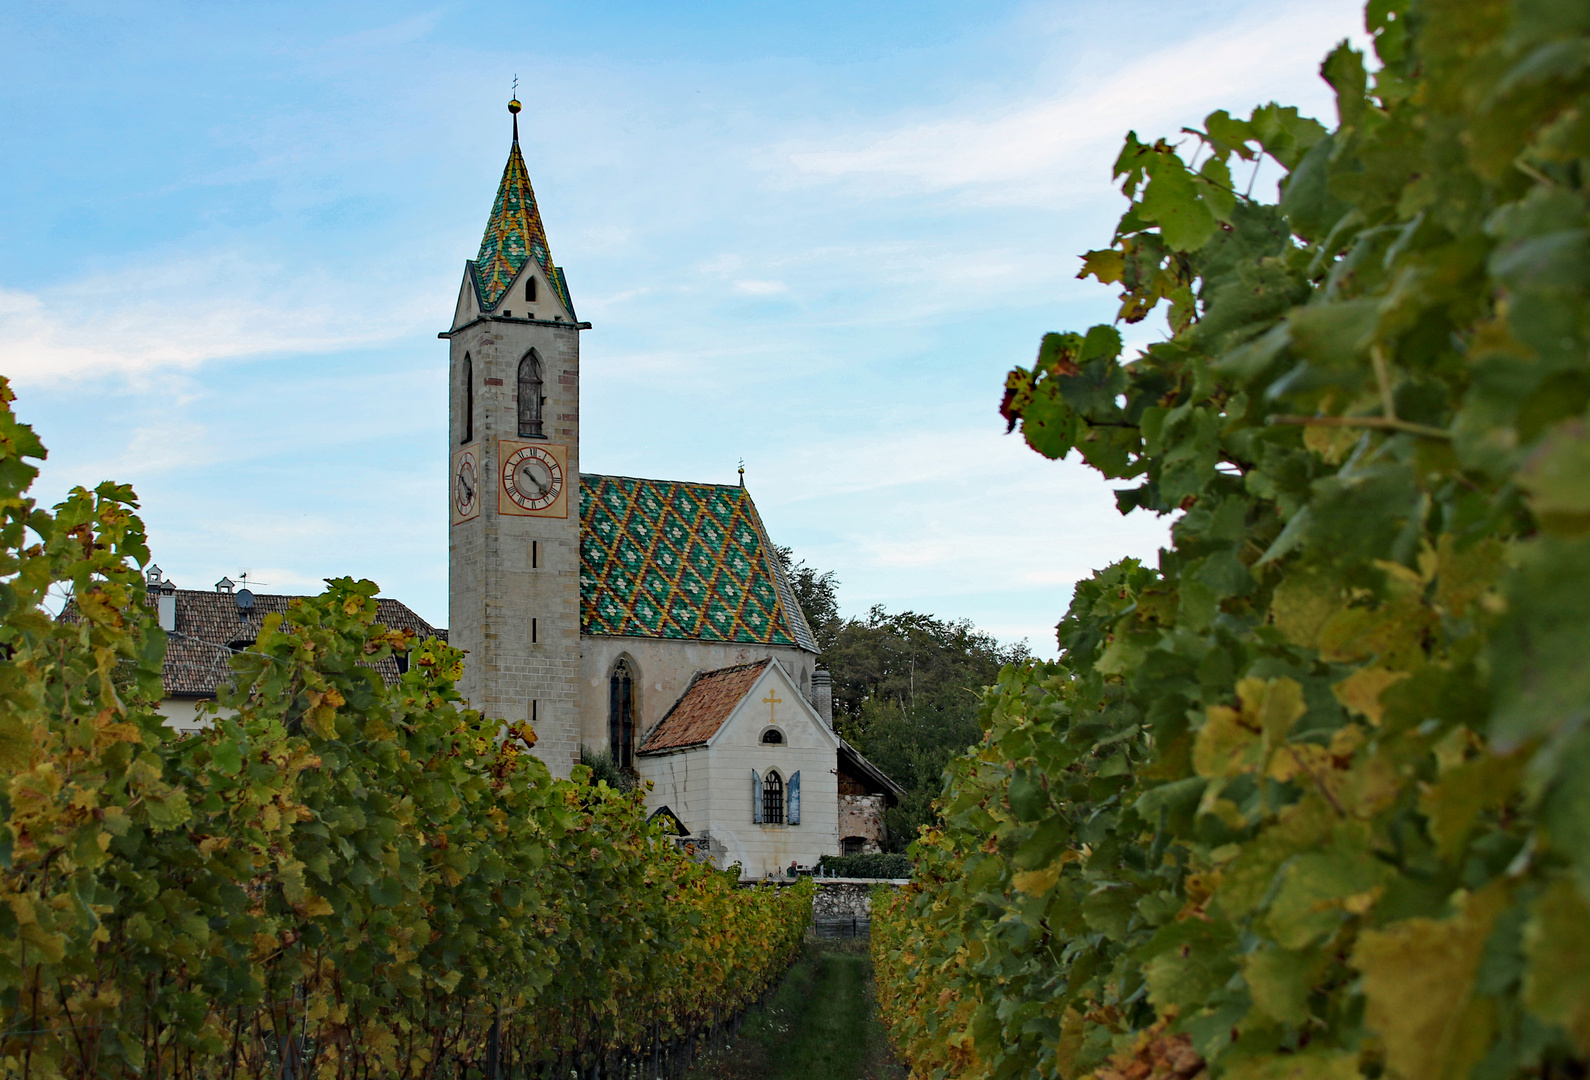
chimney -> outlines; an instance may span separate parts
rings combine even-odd
[[[833,710],[831,676],[826,670],[816,669],[812,679],[812,705],[831,729],[833,725]]]
[[[176,601],[175,596],[176,586],[167,579],[160,584],[157,605],[158,624],[162,630],[170,632],[175,630]]]
[[[214,585],[216,593],[232,593],[235,585],[228,577],[224,577]]]

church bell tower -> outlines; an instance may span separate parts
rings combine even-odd
[[[450,341],[450,460],[449,631],[451,644],[468,651],[460,689],[470,706],[495,719],[530,722],[539,736],[536,752],[556,775],[567,776],[579,754],[580,599],[579,434],[579,332],[590,324],[577,322],[562,268],[555,266],[519,145],[518,100],[513,100],[513,142],[477,258],[467,262],[451,329],[439,336]]]

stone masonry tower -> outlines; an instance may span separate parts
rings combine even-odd
[[[477,258],[467,263],[451,329],[439,336],[450,341],[450,539],[449,623],[451,644],[469,651],[461,691],[471,706],[504,721],[530,721],[540,738],[536,750],[556,775],[566,776],[578,758],[580,661],[579,332],[590,325],[577,322],[562,269],[554,265],[519,145],[515,99],[513,143]]]

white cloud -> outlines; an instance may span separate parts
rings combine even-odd
[[[1270,9],[1246,29],[1223,29],[1150,53],[1099,78],[1087,73],[1058,94],[999,110],[980,110],[848,139],[844,145],[785,148],[785,159],[799,173],[814,179],[867,179],[875,185],[907,191],[932,191],[963,187],[981,188],[992,201],[1052,199],[1058,191],[1096,190],[1101,154],[1113,154],[1125,131],[1133,128],[1145,137],[1174,134],[1182,123],[1195,122],[1216,106],[1236,111],[1274,96],[1278,87],[1299,85],[1298,73],[1315,71],[1324,52],[1344,35],[1362,39],[1357,3],[1308,1]]]
[[[58,385],[73,379],[113,376],[144,378],[162,371],[192,371],[209,361],[273,354],[320,352],[392,341],[428,327],[439,307],[433,282],[408,282],[400,292],[349,305],[339,293],[342,288],[322,271],[264,266],[230,254],[131,264],[35,292],[0,289],[0,373],[21,385]]]
[[[734,287],[737,292],[751,295],[762,296],[781,294],[788,291],[788,286],[779,281],[746,279],[735,282]]]

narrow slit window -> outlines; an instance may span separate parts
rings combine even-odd
[[[538,619],[533,617],[531,621],[531,643],[533,644],[538,643]]]
[[[473,423],[474,403],[472,369],[472,360],[467,353],[462,366],[463,397],[462,435],[461,444],[467,444],[473,440]]]
[[[523,358],[519,364],[517,385],[518,393],[518,435],[523,438],[538,438],[543,436],[543,426],[542,407],[544,403],[542,365],[536,354],[532,351]]]
[[[776,771],[770,770],[763,779],[763,824],[784,824],[785,818],[784,785],[780,774]]]
[[[631,768],[633,763],[634,719],[634,678],[630,663],[625,659],[620,659],[615,665],[610,676],[610,712],[609,721],[610,751],[615,764],[621,768]]]
[[[531,556],[531,569],[539,569],[539,541],[532,541],[530,554]]]

